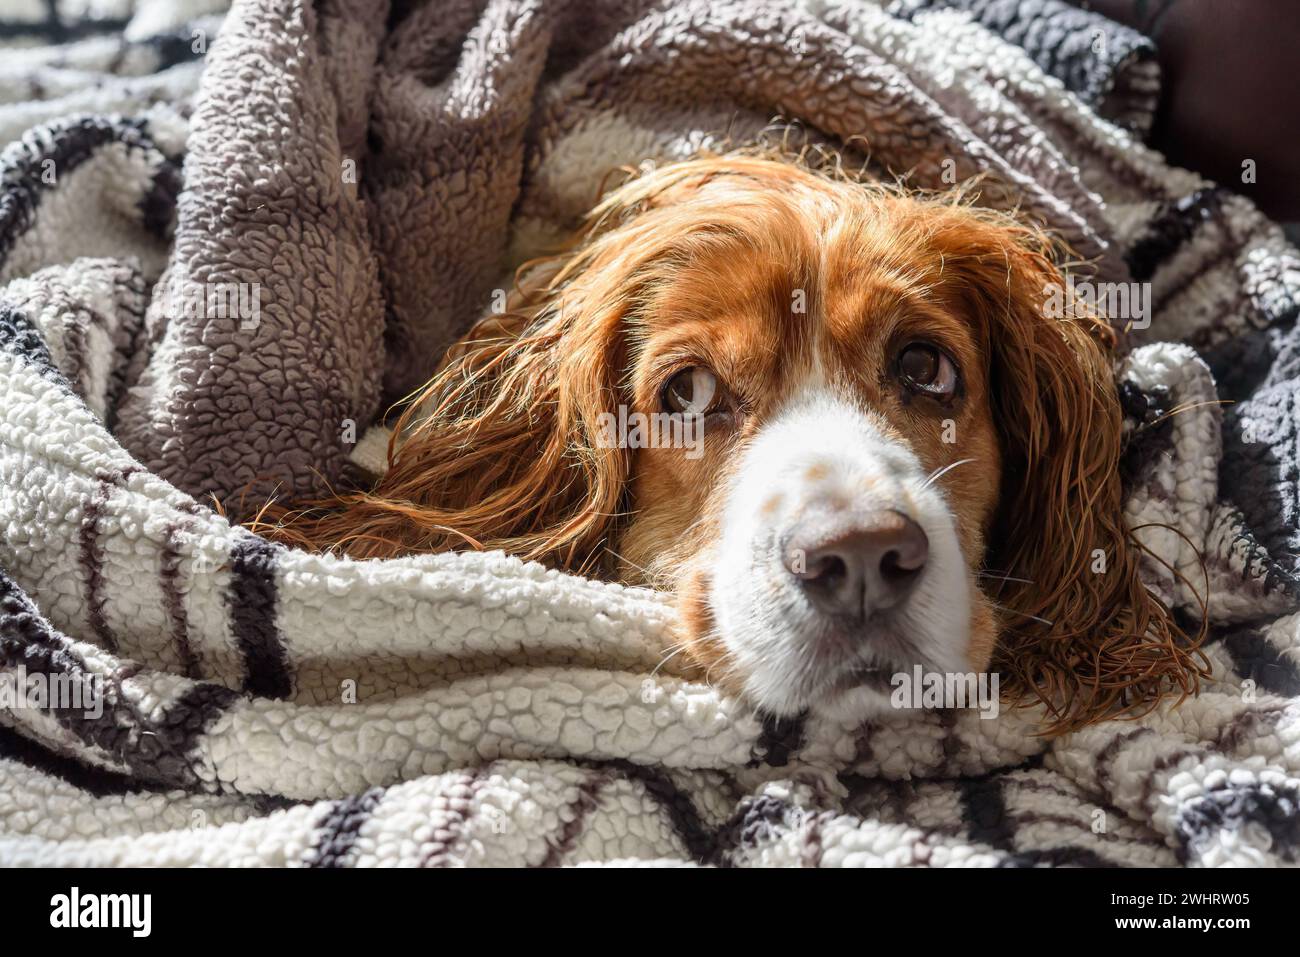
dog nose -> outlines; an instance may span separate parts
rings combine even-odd
[[[799,581],[813,605],[827,614],[857,617],[897,605],[906,598],[918,579],[928,557],[928,538],[920,526],[910,518],[897,510],[883,510],[847,525],[808,524],[797,528],[788,541],[784,553],[785,566]]]

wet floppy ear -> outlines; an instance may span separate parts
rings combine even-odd
[[[980,222],[959,262],[962,277],[985,332],[990,363],[990,400],[1003,451],[1002,499],[989,540],[988,567],[1013,580],[986,579],[985,591],[1004,609],[996,659],[1016,698],[1042,701],[1053,715],[1049,733],[1069,731],[1118,712],[1142,713],[1171,691],[1194,692],[1201,669],[1197,655],[1164,604],[1142,584],[1138,571],[1141,552],[1125,523],[1120,469],[1122,418],[1110,357],[1115,337],[1106,321],[1073,304],[1046,237],[1025,227]]]
[[[399,422],[387,472],[370,492],[344,495],[281,512],[258,531],[291,544],[363,557],[380,557],[457,548],[499,549],[571,570],[583,570],[601,560],[604,541],[622,509],[629,462],[625,449],[605,447],[599,442],[600,414],[617,407],[624,303],[608,275],[596,283],[585,282],[593,257],[583,251],[548,266],[546,277],[517,290],[506,313],[483,320],[450,351],[441,369]]]

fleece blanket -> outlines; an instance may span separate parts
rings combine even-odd
[[[750,0],[430,0],[238,0],[224,17],[219,2],[0,2],[0,11],[0,521],[0,863],[27,865],[1137,865],[1294,864],[1300,849],[1300,498],[1295,406],[1300,376],[1300,256],[1246,199],[1165,163],[1140,143],[1156,78],[1142,38],[1057,4]],[[272,489],[313,493],[358,464],[373,471],[381,410],[427,377],[441,349],[487,307],[511,266],[567,234],[613,169],[767,138],[792,138],[926,188],[944,188],[981,174],[983,202],[1016,206],[1064,236],[1102,279],[1146,291],[1115,373],[1127,416],[1127,511],[1154,554],[1149,581],[1189,622],[1206,615],[1213,677],[1196,699],[1047,740],[1035,711],[928,711],[860,726],[764,715],[676,672],[664,649],[674,612],[666,595],[572,577],[499,554],[445,554],[365,563],[286,550],[236,524]]]

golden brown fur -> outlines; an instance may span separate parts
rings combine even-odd
[[[976,670],[993,658],[1017,699],[1042,700],[1052,712],[1049,732],[1073,729],[1118,711],[1141,712],[1171,690],[1193,691],[1201,670],[1193,644],[1137,576],[1140,553],[1120,512],[1121,417],[1109,356],[1116,337],[1102,319],[1045,319],[1044,286],[1062,281],[1046,236],[1014,219],[941,197],[918,197],[757,157],[730,155],[676,164],[630,181],[597,206],[573,251],[525,272],[506,314],[485,318],[451,351],[438,374],[400,421],[390,469],[374,489],[287,513],[259,530],[296,544],[370,558],[463,547],[496,548],[565,569],[665,587],[678,592],[688,655],[706,673],[725,657],[712,636],[705,566],[734,449],[760,426],[795,379],[815,371],[881,413],[929,470],[956,458],[939,438],[944,418],[954,419],[965,464],[939,478],[973,569],[989,568],[974,613],[969,659]],[[739,398],[741,407],[728,427],[714,430],[700,459],[684,459],[680,449],[603,448],[595,439],[597,417],[620,404],[651,413],[667,376],[693,362],[707,363]],[[884,373],[892,341],[920,326],[944,344],[967,372],[961,402],[941,415],[896,393]],[[798,314],[790,308],[799,291],[824,290]],[[1104,551],[1106,572],[1093,573],[1095,549]]]

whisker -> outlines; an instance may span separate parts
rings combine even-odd
[[[978,577],[983,577],[1006,581],[1011,581],[1028,584],[1036,584],[1031,580],[1005,575],[999,575],[991,574],[985,571],[976,572]]]
[[[734,672],[735,663],[732,658],[731,652],[728,650],[712,662],[705,671],[704,680],[704,684],[712,684],[711,680],[714,668],[721,664],[725,664],[724,673],[724,679],[729,678]]]
[[[687,643],[683,643],[678,646],[669,650],[667,654],[663,657],[651,672],[649,677],[653,679],[667,663],[671,659],[684,651],[689,647]]]
[[[1235,400],[1225,399],[1215,399],[1181,404],[1177,405],[1148,423],[1141,424],[1134,430],[1139,432],[1157,426],[1168,419],[1175,415],[1194,410],[1198,408],[1215,405],[1225,406],[1235,404]]]
[[[617,552],[605,545],[604,551],[630,566],[636,569],[646,576],[647,583],[653,580],[652,574],[645,568],[637,564],[632,562]]]
[[[976,461],[975,459],[969,458],[951,463],[933,472],[922,484],[920,488],[923,490],[927,488],[949,471],[960,465]]]
[[[1054,626],[1054,622],[1034,615],[1022,612],[990,602],[993,607],[999,610],[1009,613],[1023,616],[1050,626]]]

